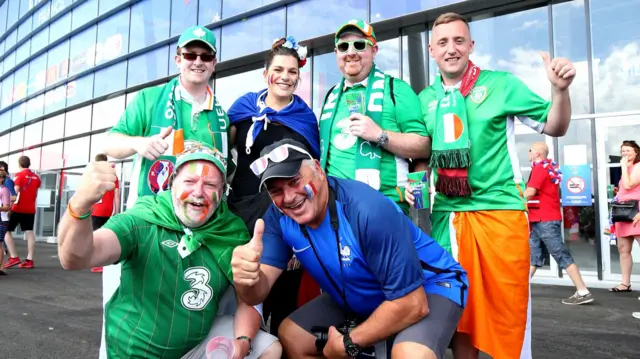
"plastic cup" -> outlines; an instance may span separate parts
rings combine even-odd
[[[234,355],[235,349],[233,344],[233,340],[222,336],[218,336],[213,338],[207,343],[206,350],[206,359],[232,359]]]

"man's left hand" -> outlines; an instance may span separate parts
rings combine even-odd
[[[541,54],[545,67],[548,78],[552,85],[559,90],[566,90],[573,81],[577,72],[569,59],[563,58],[558,58],[550,59],[548,52],[542,52]]]
[[[247,340],[237,340],[237,339],[233,341],[234,347],[234,354],[233,359],[242,359],[246,357],[250,349],[250,346]]]
[[[343,336],[335,327],[331,326],[328,331],[328,340],[324,348],[323,353],[324,357],[330,359],[348,359],[349,357],[346,353],[344,345],[344,340]]]
[[[377,142],[379,137],[382,133],[382,129],[369,117],[363,114],[355,113],[350,116],[350,120],[349,129],[352,135],[359,137],[367,141]]]

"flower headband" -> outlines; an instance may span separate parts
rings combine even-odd
[[[307,47],[299,45],[296,39],[292,36],[287,36],[284,42],[281,46],[286,48],[290,48],[296,51],[300,60],[298,65],[302,68],[306,64],[307,60]],[[274,44],[283,39],[276,39],[272,42]]]

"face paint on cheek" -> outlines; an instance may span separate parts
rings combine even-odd
[[[194,191],[192,190],[183,190],[183,191],[180,196],[180,200],[183,201],[187,198],[189,197],[189,195]]]
[[[310,182],[303,187],[306,193],[310,200],[314,198],[314,197],[317,193],[317,190],[315,186],[312,182]]]
[[[274,83],[275,83],[275,76],[276,75],[272,74],[268,76],[267,82],[269,86]]]

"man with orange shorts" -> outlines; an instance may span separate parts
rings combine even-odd
[[[552,86],[552,102],[547,102],[534,93],[521,81],[510,73],[481,69],[468,60],[474,46],[467,20],[458,14],[448,13],[440,16],[434,24],[429,50],[440,70],[433,84],[419,94],[428,134],[433,141],[429,167],[435,169],[436,191],[432,209],[432,237],[452,253],[469,275],[469,299],[452,344],[455,358],[478,358],[479,349],[496,359],[531,358],[529,261],[529,234],[524,184],[516,151],[514,126],[516,118],[538,132],[553,136],[563,136],[569,125],[571,110],[568,88],[576,72],[568,59],[550,59],[547,53],[542,54],[547,75]],[[424,162],[415,169],[424,170],[428,166]],[[406,192],[409,203],[413,198]]]

